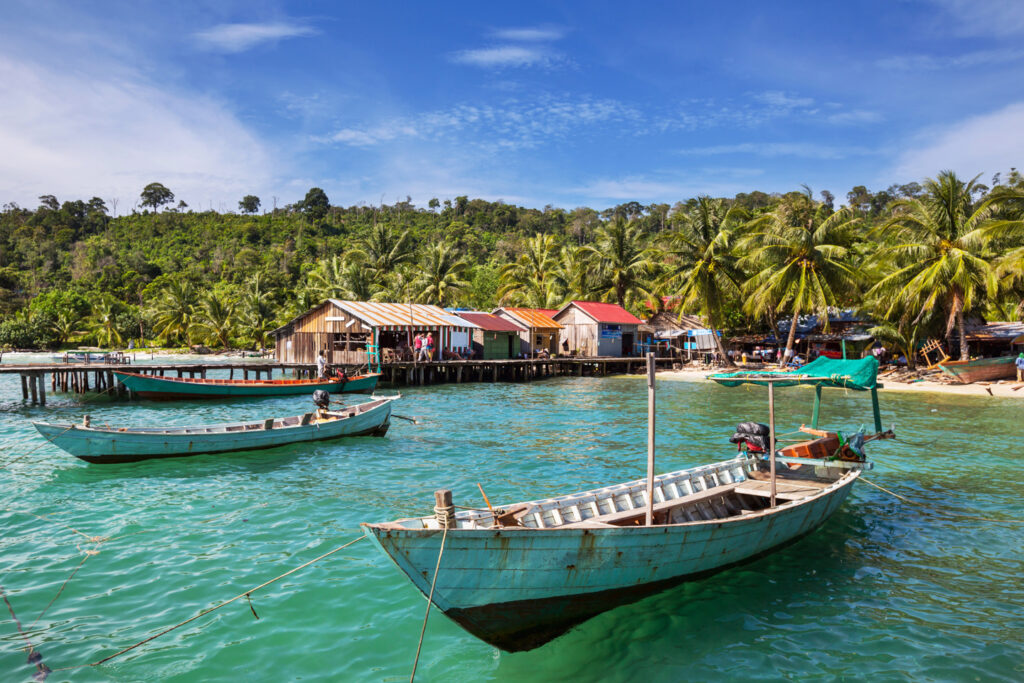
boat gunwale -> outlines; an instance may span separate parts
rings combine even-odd
[[[640,525],[616,525],[600,523],[593,523],[591,519],[551,527],[506,526],[483,528],[463,528],[457,527],[447,530],[451,533],[475,535],[479,533],[492,534],[578,531],[584,534],[617,530],[634,532],[641,529],[659,529],[729,523],[748,520],[761,516],[780,513],[805,504],[827,495],[832,495],[840,489],[852,484],[861,474],[861,469],[850,469],[836,480],[812,494],[796,500],[778,501],[774,507],[769,507],[743,514],[710,519],[664,524]],[[443,528],[431,528],[426,526],[419,528],[404,526],[402,522],[423,522],[436,519],[430,515],[396,520],[380,523],[361,523],[360,526],[367,530],[380,530],[386,532],[400,531],[420,535],[431,535],[444,532]],[[685,472],[690,470],[679,471],[658,476],[663,476]],[[723,496],[733,490],[722,491]],[[729,484],[722,484],[724,489]],[[780,477],[781,482],[786,480]]]
[[[114,370],[112,374],[165,382],[170,382],[219,387],[236,386],[250,387],[255,386],[315,386],[337,384],[343,383],[340,378],[306,379],[285,380],[281,379],[242,379],[238,380],[230,379],[226,380],[207,378],[166,377],[118,370]],[[381,376],[381,373],[369,373],[345,378],[345,383]]]

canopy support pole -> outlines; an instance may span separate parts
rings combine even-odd
[[[872,386],[870,390],[871,394],[873,415],[875,428],[875,433],[880,433],[883,431],[877,392],[877,386]]]
[[[817,429],[818,425],[821,400],[822,385],[815,385],[815,400],[813,408],[811,427]]]
[[[769,382],[768,387],[769,417],[770,437],[770,507],[774,508],[776,504],[776,433],[775,422],[774,399],[774,382]]]
[[[653,499],[654,487],[655,457],[655,354],[649,351],[646,356],[647,366],[648,402],[648,451],[647,474],[647,507],[645,520],[646,526],[651,526],[653,522],[653,511],[654,503]]]

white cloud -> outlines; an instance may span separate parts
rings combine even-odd
[[[941,170],[951,169],[968,178],[983,172],[987,174],[1020,166],[1024,155],[1024,137],[1016,133],[1024,128],[1024,102],[1019,102],[994,112],[973,117],[950,126],[923,131],[912,139],[913,148],[905,150],[899,157],[888,178],[894,181],[904,182],[934,176]]]
[[[299,24],[284,22],[271,22],[269,23],[245,23],[223,24],[195,33],[195,39],[206,49],[228,53],[240,53],[263,43],[274,42],[284,39],[313,35],[317,32],[311,28]]]
[[[554,28],[531,27],[533,28],[510,28],[497,30],[492,34],[497,38],[501,40],[529,42],[534,42],[553,41],[561,39],[564,34],[562,30]]]
[[[1020,0],[932,0],[947,11],[952,20],[940,19],[940,26],[958,35],[985,36],[1012,36],[1024,33],[1024,14],[1021,10]]]
[[[495,47],[465,50],[453,54],[451,58],[453,62],[489,68],[541,66],[549,65],[555,60],[555,56],[545,49],[538,47],[530,47],[515,45],[504,45]]]
[[[269,188],[271,163],[267,149],[220,104],[193,94],[176,95],[149,84],[136,75],[107,65],[90,74],[74,69],[52,69],[0,55],[0,187],[5,194],[0,199],[33,206],[38,194],[55,194],[60,200],[95,197],[121,199],[120,213],[132,205],[145,185],[154,181],[166,184],[178,197],[195,206],[211,200],[231,202],[244,194]]]
[[[1024,50],[1015,50],[1005,49],[977,51],[955,56],[939,57],[928,55],[906,55],[889,57],[876,61],[876,65],[884,69],[890,70],[914,72],[918,71],[987,66],[1017,62],[1024,59]]]
[[[850,110],[829,115],[827,119],[829,123],[840,125],[851,125],[873,123],[880,122],[883,118],[879,113],[867,110]]]
[[[790,156],[814,159],[842,159],[850,156],[872,154],[871,150],[861,147],[837,147],[807,143],[739,143],[735,144],[711,146],[685,149],[681,150],[681,154],[689,156],[713,156],[718,155],[741,154],[768,157]]]
[[[780,91],[767,91],[754,96],[754,99],[764,104],[781,109],[792,109],[800,107],[808,107],[814,104],[813,98],[792,96]]]

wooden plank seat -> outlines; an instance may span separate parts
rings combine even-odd
[[[737,482],[712,488],[692,494],[656,503],[653,508],[655,516],[660,512],[668,511],[678,507],[696,503],[720,497],[728,494],[748,482]],[[645,518],[647,506],[641,506],[633,509],[619,511],[589,518],[582,521],[563,525],[562,528],[581,528],[588,524],[620,525],[624,522]]]
[[[776,481],[776,498],[782,500],[799,500],[816,494],[830,483],[809,482],[792,483],[783,481]],[[748,480],[735,489],[737,494],[765,497],[771,497],[771,481],[760,481]]]

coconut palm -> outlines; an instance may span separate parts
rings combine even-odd
[[[377,287],[374,271],[363,260],[363,254],[355,251],[344,257],[333,256],[329,259],[321,260],[309,276],[309,286],[318,296],[321,301],[330,298],[363,301],[370,299]]]
[[[385,302],[412,302],[416,299],[418,291],[417,273],[411,266],[404,264],[388,275],[373,296],[371,300]]]
[[[420,275],[416,281],[417,291],[417,300],[422,303],[434,304],[442,307],[452,305],[458,293],[470,285],[464,278],[468,269],[468,264],[453,245],[444,242],[440,242],[429,247],[419,265]]]
[[[121,303],[110,294],[105,293],[93,303],[90,319],[92,329],[96,335],[98,344],[103,347],[112,348],[119,347],[123,340],[117,325],[116,316],[121,310]]]
[[[793,347],[798,320],[802,315],[817,314],[823,321],[823,327],[827,330],[829,309],[838,306],[859,289],[856,273],[846,261],[849,254],[847,245],[852,229],[861,219],[852,217],[847,208],[831,213],[807,193],[789,198],[770,213],[764,214],[746,225],[751,232],[738,245],[747,253],[736,265],[755,274],[742,285],[746,298],[744,308],[749,314],[759,317],[774,316],[776,311],[788,311],[792,316],[783,360],[788,358]]]
[[[230,346],[231,339],[236,333],[238,322],[235,311],[236,307],[235,302],[214,292],[210,292],[201,299],[199,308],[196,312],[197,321],[194,325],[195,331],[202,335],[205,342],[215,346],[226,348]]]
[[[79,329],[82,319],[75,311],[66,309],[61,311],[51,323],[50,328],[56,337],[56,341],[60,344],[67,342]]]
[[[196,290],[190,281],[182,279],[175,279],[169,281],[156,307],[154,323],[154,331],[162,340],[164,344],[174,341],[183,341],[187,344],[190,340],[189,336],[194,322],[195,307],[198,299]]]
[[[741,209],[729,207],[724,200],[700,195],[694,205],[675,221],[677,227],[665,238],[665,247],[658,252],[665,265],[665,273],[660,282],[668,292],[675,293],[678,298],[678,313],[684,313],[699,310],[711,330],[721,356],[731,366],[718,333],[726,305],[738,297],[743,276],[733,252],[735,232],[745,215]]]
[[[254,339],[255,343],[259,345],[261,351],[265,351],[267,335],[274,327],[274,308],[271,301],[271,294],[262,287],[260,275],[257,273],[250,282],[248,287],[240,299],[239,306],[242,320]]]
[[[988,296],[994,296],[997,286],[995,271],[990,264],[992,256],[989,245],[994,236],[1012,228],[1016,222],[995,219],[992,212],[1005,197],[995,195],[978,202],[972,197],[981,190],[975,178],[964,183],[951,171],[942,171],[936,178],[925,180],[922,197],[899,200],[893,204],[893,216],[878,229],[886,232],[890,243],[879,252],[882,257],[892,257],[897,269],[878,282],[868,294],[889,302],[889,309],[902,308],[913,311],[916,319],[941,311],[946,319],[946,337],[950,337],[955,326],[960,340],[960,358],[967,361],[969,354],[964,323],[965,313],[981,307]]]
[[[595,243],[586,247],[594,258],[596,280],[595,289],[604,299],[614,301],[625,308],[628,298],[643,294],[649,287],[654,269],[654,263],[651,259],[651,253],[645,248],[639,225],[634,221],[626,222],[622,217],[616,217],[606,226],[597,231]]]
[[[411,261],[414,256],[408,229],[397,236],[391,225],[385,222],[375,223],[370,232],[360,243],[360,249],[365,256],[366,264],[381,276],[392,273],[398,265]]]
[[[558,301],[551,304],[557,306],[565,301],[583,299],[588,298],[594,288],[594,281],[591,262],[591,252],[581,247],[571,245],[565,246],[559,251],[557,261],[552,272],[554,280],[557,284]]]
[[[526,248],[516,261],[502,267],[500,274],[502,284],[497,293],[502,301],[513,304],[544,308],[550,306],[557,295],[555,288],[555,272],[557,265],[557,243],[552,235],[539,233],[527,240]]]

